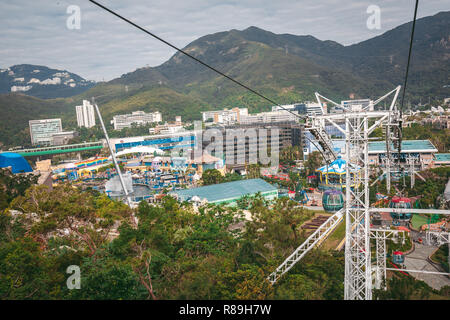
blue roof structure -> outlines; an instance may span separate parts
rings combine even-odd
[[[250,179],[246,180],[243,180],[211,185],[195,188],[172,191],[169,194],[178,196],[179,200],[184,201],[189,200],[195,196],[199,197],[201,200],[206,199],[210,203],[218,204],[225,203],[232,203],[239,199],[245,195],[253,195],[260,192],[263,197],[271,197],[275,198],[278,197],[278,188],[261,179]]]
[[[401,149],[402,153],[415,152],[438,152],[437,148],[428,140],[403,140],[401,144]],[[386,145],[385,141],[377,141],[375,142],[369,142],[369,153],[382,153],[386,152]],[[393,144],[391,146],[392,150],[395,150]]]
[[[323,166],[317,169],[316,168],[316,172],[320,172],[326,174],[345,174],[346,172],[346,161],[340,156],[338,156],[337,159],[332,162],[328,165]],[[351,172],[354,172],[360,170],[360,166],[351,166]]]
[[[2,153],[0,153],[0,168],[2,168],[11,167],[12,171],[13,174],[20,173],[32,172],[32,169],[29,164],[24,158],[24,157],[16,153],[6,152]]]

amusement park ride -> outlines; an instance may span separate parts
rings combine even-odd
[[[400,154],[401,136],[401,112],[397,109],[396,102],[401,86],[398,87],[365,106],[361,105],[347,105],[339,104],[317,93],[316,94],[318,102],[322,106],[321,99],[333,104],[343,112],[325,114],[306,118],[306,127],[318,141],[322,149],[321,153],[328,164],[336,158],[330,139],[325,131],[325,126],[330,124],[345,135],[345,159],[349,169],[353,166],[360,165],[363,175],[352,174],[350,169],[346,171],[346,186],[360,186],[352,188],[345,188],[345,200],[344,207],[335,213],[322,225],[305,240],[267,279],[274,284],[313,248],[321,243],[341,221],[345,217],[346,226],[344,296],[346,300],[371,300],[373,287],[380,288],[386,276],[386,240],[397,238],[405,232],[400,230],[380,229],[371,228],[370,212],[388,212],[399,216],[410,215],[414,213],[429,213],[450,215],[450,210],[420,209],[393,205],[388,208],[371,208],[369,200],[369,167],[368,144],[370,135],[377,127],[384,127],[387,151],[386,162],[386,180],[389,191],[391,184],[391,172],[395,162],[392,156],[396,148]],[[375,110],[375,106],[394,93],[391,104],[387,110]],[[370,241],[375,238],[376,246],[376,265],[372,267]],[[345,129],[337,123],[345,123]],[[331,192],[329,196],[337,197]],[[411,174],[415,173],[413,168]]]

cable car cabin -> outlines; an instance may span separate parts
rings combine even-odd
[[[328,189],[323,193],[322,202],[325,211],[330,212],[336,212],[343,208],[344,206],[344,202],[343,195],[342,191],[337,190],[333,189]]]
[[[392,257],[392,262],[395,264],[403,264],[405,260],[405,258],[403,252],[399,251],[394,251]]]
[[[412,202],[410,198],[394,196],[391,200],[389,204],[390,209],[391,208],[404,209],[411,209],[412,205]],[[402,220],[410,220],[412,217],[412,213],[397,213],[391,212],[390,214],[393,219]]]

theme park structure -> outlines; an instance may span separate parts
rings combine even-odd
[[[386,167],[386,176],[388,187],[391,183],[391,174],[392,168],[395,164],[392,155],[396,150],[400,154],[401,138],[401,113],[395,104],[401,87],[399,86],[376,100],[371,100],[367,105],[357,104],[339,104],[317,93],[316,98],[321,107],[323,99],[333,105],[342,112],[317,115],[310,117],[306,117],[306,127],[318,141],[324,161],[329,164],[337,159],[331,140],[325,130],[326,125],[332,125],[345,136],[345,154],[344,159],[348,165],[345,175],[345,185],[350,187],[345,188],[345,200],[344,207],[335,213],[300,245],[268,278],[273,285],[313,248],[321,244],[324,240],[344,218],[346,223],[344,295],[345,300],[372,300],[372,288],[382,288],[386,275],[386,239],[397,239],[405,234],[404,230],[377,229],[371,228],[370,219],[370,212],[387,212],[397,215],[423,213],[450,215],[450,210],[444,210],[390,207],[386,208],[371,208],[369,198],[369,167],[368,144],[370,134],[378,127],[384,127],[387,152]],[[394,95],[389,107],[384,110],[375,110],[375,106],[392,95]],[[372,266],[371,253],[371,239],[375,239],[376,251],[376,264]],[[433,236],[433,239],[439,238],[441,242],[449,238],[444,236]],[[352,169],[360,171],[362,174],[352,174]],[[337,122],[344,123],[344,128]]]

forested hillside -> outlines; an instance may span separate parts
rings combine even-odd
[[[283,198],[270,205],[262,197],[251,198],[246,206],[253,220],[245,223],[242,209],[210,205],[195,210],[191,203],[179,203],[169,196],[155,206],[142,201],[136,212],[139,222],[137,228],[131,221],[131,209],[123,203],[111,200],[105,195],[92,190],[82,191],[69,185],[59,185],[50,192],[45,185],[31,186],[32,182],[6,177],[4,169],[0,173],[0,187],[9,186],[12,196],[0,199],[1,208],[0,219],[0,299],[270,299],[343,299],[344,252],[329,251],[319,248],[309,253],[272,287],[266,278],[306,237],[299,225],[312,218],[313,212],[298,207],[296,202]],[[448,298],[448,286],[437,292],[421,282],[411,279],[397,279],[389,281],[390,290],[375,293],[385,299],[405,299]],[[67,288],[67,266],[79,266],[81,275],[80,290]]]

